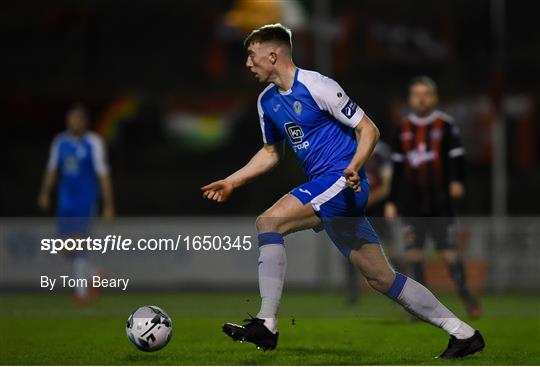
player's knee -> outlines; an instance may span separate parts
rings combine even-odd
[[[283,233],[281,232],[280,231],[280,227],[279,218],[274,217],[270,215],[270,214],[266,212],[257,217],[257,218],[255,222],[257,230],[259,233],[268,232],[274,232]]]
[[[256,218],[255,223],[258,233],[265,232],[265,231],[267,224],[267,219],[262,215],[261,215]]]

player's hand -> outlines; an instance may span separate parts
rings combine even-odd
[[[234,187],[232,183],[226,180],[218,180],[207,185],[201,188],[201,190],[203,193],[203,197],[207,199],[212,200],[219,202],[223,202],[223,201],[227,200],[232,193],[234,189]]]
[[[115,212],[113,207],[111,206],[104,206],[102,214],[103,219],[108,220],[112,220],[115,216]]]
[[[395,204],[391,202],[387,202],[385,205],[384,211],[384,215],[387,220],[395,220],[397,217],[397,209]]]
[[[360,192],[361,190],[360,186],[359,185],[360,181],[360,177],[357,171],[351,168],[347,167],[344,171],[344,176],[346,179],[347,185],[352,188],[355,192]]]
[[[465,191],[464,187],[462,183],[458,181],[451,181],[449,187],[449,192],[450,196],[454,199],[458,199],[463,197],[465,193]]]
[[[50,208],[50,199],[49,195],[45,194],[40,194],[38,197],[38,205],[41,210],[46,211]]]

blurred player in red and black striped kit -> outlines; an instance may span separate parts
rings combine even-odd
[[[392,146],[392,160],[394,164],[394,171],[389,202],[385,205],[385,216],[389,219],[395,218],[399,208],[405,227],[403,231],[406,249],[406,259],[412,270],[412,275],[419,283],[424,283],[423,260],[422,251],[427,235],[431,236],[437,249],[442,255],[449,268],[450,273],[458,289],[459,294],[471,318],[479,318],[481,313],[480,305],[467,288],[463,262],[457,250],[458,229],[455,217],[454,200],[463,197],[465,191],[463,185],[465,173],[465,150],[461,142],[459,131],[452,118],[444,113],[435,109],[438,102],[437,86],[430,77],[422,76],[414,79],[409,86],[409,105],[412,111],[404,120]]]

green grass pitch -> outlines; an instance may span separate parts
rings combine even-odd
[[[482,298],[485,314],[481,320],[470,322],[473,326],[481,330],[487,342],[485,352],[457,361],[441,361],[432,358],[445,348],[448,339],[446,333],[421,322],[411,322],[403,310],[385,297],[370,293],[365,295],[355,307],[345,306],[343,294],[332,292],[290,292],[285,293],[281,308],[280,339],[277,351],[264,352],[247,343],[234,343],[221,332],[221,324],[228,321],[239,322],[250,312],[255,313],[258,307],[258,295],[254,292],[195,292],[104,294],[93,304],[82,307],[71,306],[69,294],[25,294],[0,293],[0,364],[28,365],[234,365],[343,365],[399,364],[438,365],[538,365],[540,361],[540,296],[517,293],[501,295],[486,295]],[[164,308],[173,318],[174,332],[170,344],[161,351],[150,353],[139,352],[129,343],[125,334],[125,321],[135,307],[153,303]],[[463,308],[454,296],[442,296],[442,300],[459,315],[463,317]]]

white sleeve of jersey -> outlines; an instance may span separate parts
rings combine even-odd
[[[338,83],[332,79],[317,73],[303,70],[299,75],[298,78],[309,90],[320,109],[326,111],[340,122],[350,127],[355,128],[365,115],[364,111],[351,99],[347,95]]]
[[[46,169],[48,172],[52,172],[57,170],[58,168],[59,156],[59,151],[60,139],[57,135],[57,138],[56,136],[51,144],[50,150],[49,157]]]
[[[94,133],[89,133],[89,141],[92,146],[92,151],[94,167],[95,171],[98,176],[103,176],[109,174],[109,168],[107,164],[106,158],[106,154],[104,142],[100,136]]]

